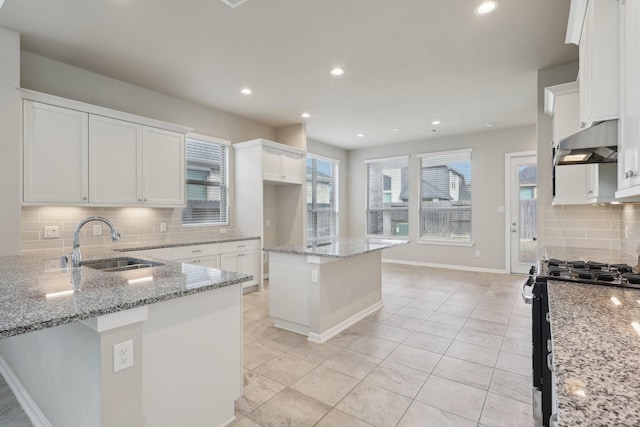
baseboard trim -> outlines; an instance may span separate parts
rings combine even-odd
[[[336,335],[379,309],[383,307],[383,302],[379,301],[339,323],[327,330],[319,334],[311,332],[308,335],[308,340],[318,344],[322,344]]]
[[[393,259],[383,258],[382,262],[386,263],[408,265],[415,266],[430,267],[447,269],[468,271],[477,272],[491,273],[502,274],[509,274],[503,269],[496,269],[476,267],[458,265],[442,264],[422,262]]]
[[[28,393],[27,391],[11,369],[4,358],[0,355],[0,373],[4,378],[25,413],[34,426],[35,427],[52,427],[51,424]]]

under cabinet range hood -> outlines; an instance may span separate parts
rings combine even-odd
[[[596,163],[608,163],[617,162],[617,134],[618,120],[616,119],[597,123],[560,141],[554,155],[554,166]]]

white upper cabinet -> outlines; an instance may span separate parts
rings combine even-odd
[[[640,5],[638,0],[620,1],[619,9],[620,33],[619,57],[621,82],[620,89],[620,114],[618,132],[618,191],[615,197],[621,199],[640,196],[640,167],[639,163],[640,141]]]
[[[619,84],[618,63],[618,0],[589,0],[584,15],[577,13],[570,13],[569,29],[579,27],[581,22],[571,22],[571,20],[579,21],[583,18],[579,43],[579,73],[580,95],[580,119],[582,128],[590,127],[594,122],[618,118],[619,111],[618,98]],[[578,9],[577,4],[584,4],[584,0],[572,0],[572,9]]]
[[[90,172],[89,177],[90,199],[91,203],[134,205],[138,203],[141,178],[139,166],[141,156],[142,136],[142,126],[138,124],[95,115],[91,115],[89,121],[90,136],[89,141],[89,155]]]
[[[31,91],[22,91],[33,99],[24,99],[23,104],[24,113],[23,200],[26,204],[90,204],[104,206],[134,206],[139,205],[169,207],[183,206],[185,199],[185,145],[184,134],[188,129],[166,123],[167,129],[155,127],[164,123]]]
[[[185,202],[185,144],[184,135],[176,132],[160,129],[147,127],[143,127],[142,176],[143,189],[142,193],[143,203],[158,206],[182,206]]]
[[[266,180],[280,182],[284,183],[301,184],[305,155],[301,150],[291,151],[288,149],[282,149],[264,145],[262,158],[263,174],[263,179]]]
[[[23,139],[23,196],[25,202],[46,203],[88,203],[88,113],[24,100],[23,109],[24,132]]]

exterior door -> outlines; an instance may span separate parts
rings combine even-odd
[[[535,154],[528,153],[515,153],[507,154],[506,166],[508,173],[507,185],[508,189],[508,211],[506,216],[507,222],[507,251],[509,258],[508,265],[511,273],[517,273],[526,274],[537,259],[537,167]]]

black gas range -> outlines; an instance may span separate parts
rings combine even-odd
[[[525,302],[532,305],[532,352],[534,425],[547,427],[553,424],[555,405],[553,398],[553,349],[552,349],[547,286],[548,281],[568,282],[582,284],[623,287],[640,289],[640,276],[636,269],[626,264],[608,263],[593,261],[552,259],[541,259],[536,266],[532,267],[527,278],[522,285],[522,296]],[[525,290],[528,286],[532,289],[529,295]]]

